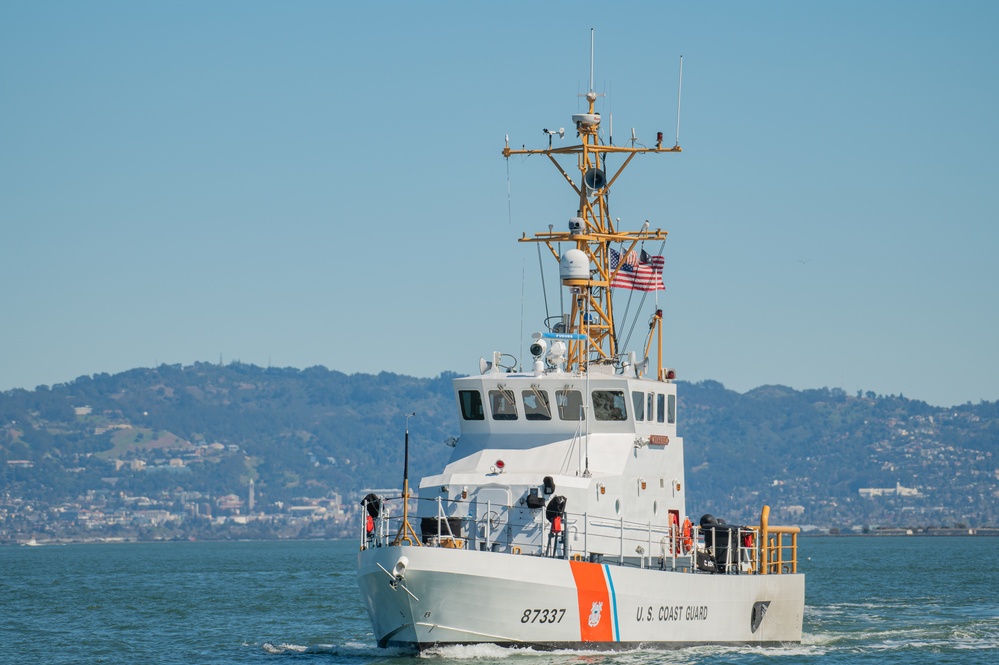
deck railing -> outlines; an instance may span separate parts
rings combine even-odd
[[[767,574],[796,573],[798,561],[797,556],[797,538],[800,531],[799,527],[774,526],[769,524],[770,506],[763,506],[759,528],[755,527],[760,535],[760,558],[761,562],[758,568],[760,574]]]
[[[769,506],[763,508],[760,525],[750,526],[718,525],[701,527],[693,524],[687,538],[679,525],[632,521],[568,512],[561,514],[562,528],[558,532],[546,518],[544,508],[534,509],[531,521],[516,524],[516,534],[507,528],[511,516],[524,506],[508,506],[487,502],[481,505],[472,500],[457,500],[468,505],[467,515],[447,515],[441,498],[410,500],[419,506],[428,501],[437,504],[429,511],[409,510],[409,515],[423,513],[418,530],[423,536],[418,542],[398,535],[407,532],[403,519],[402,496],[381,497],[377,518],[372,519],[369,532],[366,518],[361,520],[361,550],[400,544],[457,549],[475,549],[494,552],[610,563],[625,566],[689,572],[714,572],[728,574],[780,574],[797,572],[797,527],[769,525]],[[368,516],[367,504],[363,504],[362,515]],[[432,510],[437,518],[425,515]],[[447,501],[449,507],[457,502]]]

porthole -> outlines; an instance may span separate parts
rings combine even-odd
[[[657,501],[654,501],[653,506],[653,516],[658,515],[658,506]]]
[[[616,514],[620,515],[621,507],[621,503],[620,499],[616,499],[615,502],[615,510]]]

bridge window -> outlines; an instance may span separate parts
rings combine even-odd
[[[478,390],[459,390],[458,395],[463,419],[468,420],[484,420],[484,415],[481,394]]]
[[[514,394],[511,390],[493,390],[488,392],[493,420],[515,420],[518,418]]]
[[[595,390],[592,392],[594,415],[597,420],[608,421],[622,421],[627,419],[626,399],[623,391],[611,391]]]
[[[657,394],[657,422],[662,423],[665,421],[666,412],[665,405],[665,394]]]
[[[675,424],[676,420],[676,396],[671,393],[668,397],[668,424]]]
[[[525,418],[528,420],[551,420],[552,416],[551,413],[548,392],[535,389],[522,391],[522,396],[525,409]]]
[[[560,419],[564,420],[575,421],[583,420],[583,403],[581,391],[571,390],[561,390],[556,392],[556,398]]]
[[[654,417],[654,393],[650,392],[647,395],[647,405],[646,409],[648,421],[653,421]]]
[[[644,421],[645,417],[645,393],[641,392],[633,392],[632,396],[634,408],[634,416],[636,421]]]

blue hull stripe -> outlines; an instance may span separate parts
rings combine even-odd
[[[616,597],[614,586],[610,570],[607,564],[603,565],[605,575],[608,585],[611,601],[612,616],[614,637],[615,641],[620,641],[618,615]]]

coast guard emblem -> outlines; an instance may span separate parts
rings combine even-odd
[[[596,627],[600,622],[603,603],[601,602],[593,602],[588,621],[588,625],[591,627]]]

